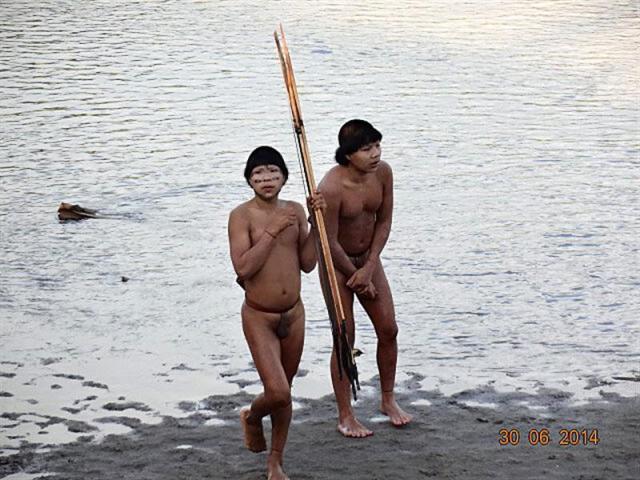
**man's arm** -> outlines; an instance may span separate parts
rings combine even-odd
[[[269,233],[268,229],[265,230],[255,245],[251,246],[251,241],[249,231],[249,222],[246,217],[246,212],[242,212],[236,208],[231,213],[229,218],[228,229],[231,259],[238,279],[242,282],[256,274],[263,266],[273,245],[275,238],[278,234]]]
[[[300,221],[299,254],[301,269],[306,273],[312,271],[317,262],[316,242],[314,237],[316,226],[314,216],[314,210],[320,210],[324,213],[327,207],[324,197],[318,189],[307,198],[307,206],[309,213],[309,218],[312,222],[310,231],[307,233],[307,220],[305,217],[304,210],[301,205],[297,204],[298,215]]]
[[[391,167],[385,162],[381,162],[380,169],[381,178],[383,185],[383,198],[382,203],[376,214],[376,221],[372,241],[370,247],[370,252],[366,263],[371,263],[373,267],[377,264],[381,252],[386,244],[390,234],[392,221],[393,199],[393,177]]]
[[[348,278],[357,270],[351,261],[338,241],[339,216],[341,203],[341,194],[338,186],[332,185],[332,182],[326,182],[326,176],[321,183],[319,189],[323,192],[327,206],[325,213],[325,225],[334,267]]]
[[[317,259],[313,236],[313,232],[308,231],[307,221],[303,208],[300,204],[296,204],[296,213],[298,218],[299,228],[299,252],[300,266],[301,270],[307,273],[311,272],[315,267]]]

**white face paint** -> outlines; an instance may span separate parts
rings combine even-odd
[[[278,195],[285,181],[284,176],[281,170],[278,166],[271,164],[255,167],[252,171],[250,177],[250,184],[258,196],[264,199],[268,199]]]

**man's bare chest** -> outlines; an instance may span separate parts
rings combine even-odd
[[[375,214],[379,209],[382,203],[383,197],[382,185],[372,182],[344,189],[341,201],[340,216],[344,218],[355,218],[363,214]]]
[[[272,219],[268,218],[258,218],[260,219],[253,218],[250,222],[249,232],[252,246],[256,244],[264,233],[272,223]],[[297,223],[286,228],[279,233],[275,239],[276,244],[283,245],[290,245],[294,246],[297,244],[299,233],[299,226]]]

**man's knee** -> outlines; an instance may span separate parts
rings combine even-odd
[[[396,340],[398,333],[398,327],[394,320],[394,322],[390,322],[383,325],[377,329],[378,337],[379,341],[384,342],[391,342]]]
[[[275,410],[288,406],[291,402],[291,394],[290,389],[287,384],[287,388],[281,387],[270,389],[265,392],[265,396],[272,409]]]

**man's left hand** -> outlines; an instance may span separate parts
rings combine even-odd
[[[346,283],[349,288],[359,293],[361,293],[368,288],[371,282],[374,268],[372,264],[367,263],[361,268],[355,271]]]
[[[326,212],[327,204],[322,194],[319,190],[314,191],[307,199],[307,207],[310,214],[314,210],[320,210],[324,213]]]

